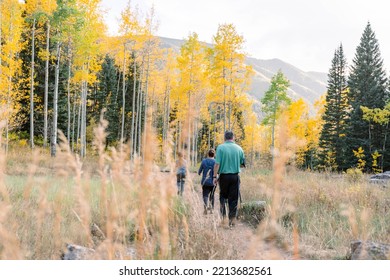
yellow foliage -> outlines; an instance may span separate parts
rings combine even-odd
[[[366,161],[363,159],[365,158],[364,151],[362,147],[359,147],[357,151],[353,150],[354,155],[357,159],[358,160],[357,167],[359,170],[363,171],[366,164]]]
[[[21,41],[21,35],[23,23],[22,14],[22,4],[20,4],[18,0],[5,0],[0,2],[1,37],[0,54],[0,104],[1,108],[0,121],[5,121],[7,131],[18,124],[19,120],[18,112],[20,109],[17,102],[20,97],[18,81],[14,78],[19,74],[22,61],[18,58],[18,54],[20,51],[22,46]]]
[[[372,169],[374,173],[380,173],[384,171],[380,168],[379,169],[378,162],[378,158],[382,155],[377,151],[376,151],[371,155],[373,160],[372,163]]]
[[[353,182],[357,182],[361,180],[363,177],[363,173],[361,169],[359,168],[350,168],[346,170],[347,177],[348,179]],[[347,190],[351,193],[360,191],[359,190],[359,188],[355,186],[352,187]]]

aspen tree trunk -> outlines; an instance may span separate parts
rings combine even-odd
[[[131,141],[131,148],[130,152],[131,154],[131,158],[133,158],[134,152],[134,146],[135,138],[134,140],[135,130],[135,114],[136,90],[137,76],[136,57],[134,53],[134,57],[133,76],[133,89],[132,108],[131,129],[130,133],[131,133],[130,137]]]
[[[142,61],[142,66],[140,75],[140,79],[138,87],[137,102],[136,125],[137,123],[136,131],[137,135],[135,137],[136,141],[135,142],[135,147],[134,152],[140,152],[141,138],[141,129],[142,117],[141,119],[142,111],[142,79],[144,72],[144,57]]]
[[[191,113],[190,115],[191,107],[191,103],[190,92],[189,94],[189,98],[188,103],[189,101],[188,115],[187,119],[188,125],[187,130],[188,135],[187,136],[187,146],[188,150],[187,161],[190,165],[191,163],[191,121]]]
[[[211,116],[211,112],[210,114],[210,118],[208,126],[208,146],[209,150],[211,146],[211,123],[212,121]]]
[[[272,168],[273,168],[275,153],[275,135],[276,117],[276,95],[275,93],[274,100],[274,106],[275,108],[273,114],[274,114],[273,117],[272,127],[271,144],[272,163]]]
[[[85,135],[84,130],[84,90],[85,85],[84,81],[82,81],[81,92],[80,107],[81,105],[80,126],[80,155],[82,159],[84,156],[84,139]]]
[[[191,133],[192,113],[191,94],[192,94],[191,89],[188,93],[188,135],[188,161],[191,165],[191,157],[193,150],[191,152]],[[193,72],[192,74],[193,67],[192,67],[194,62],[193,61],[193,52],[191,53],[191,57],[190,76],[189,81],[190,87],[193,83]]]
[[[223,115],[224,113],[224,123],[223,125],[224,129],[223,133],[225,133],[226,129],[226,86],[224,83],[223,88],[224,104]],[[223,68],[223,77],[222,75],[223,81],[224,81],[226,77],[226,70],[224,66]]]
[[[234,99],[232,96],[232,92],[233,92],[232,88],[233,80],[232,75],[233,77],[233,55],[231,52],[230,65],[230,73],[229,86],[229,98],[228,111],[229,109],[228,116],[228,129],[230,132],[232,128],[231,125],[232,105]]]
[[[144,100],[145,96],[141,89],[140,97],[140,101],[139,116],[138,133],[138,152],[141,156],[142,142],[142,123],[143,110],[145,110]]]
[[[122,84],[122,115],[121,132],[121,136],[120,140],[121,146],[121,153],[123,150],[124,132],[125,114],[125,101],[126,83],[126,48],[124,44],[124,51],[123,68],[122,75],[123,73]]]
[[[87,119],[87,101],[88,87],[88,83],[87,81],[83,81],[82,94],[82,112],[81,125],[82,129],[81,140],[81,157],[86,157],[87,153],[87,141],[86,137]],[[86,67],[86,73],[89,73],[89,58],[86,60],[88,61]]]
[[[82,108],[81,113],[81,151],[80,155],[82,158],[86,157],[86,109],[87,89],[87,82],[85,81],[83,81],[82,92],[82,100],[81,104]]]
[[[145,86],[144,101],[145,102],[144,107],[144,126],[146,125],[147,121],[148,102],[149,94],[149,80],[150,62],[150,40],[148,46],[147,61],[147,65],[145,82]],[[144,144],[146,141],[146,133],[144,133]],[[145,148],[146,145],[145,144],[143,148]]]
[[[11,92],[11,88],[12,78],[9,74],[8,79],[8,87],[7,100],[6,117],[6,140],[5,151],[6,155],[8,154],[9,142],[9,114],[11,102],[10,98]]]
[[[216,114],[214,117],[213,135],[213,148],[216,149]]]
[[[77,121],[77,132],[76,143],[76,147],[75,151],[80,151],[81,154],[81,150],[78,150],[78,146],[81,134],[81,120],[82,102],[82,87],[81,85],[80,99],[79,101]],[[81,146],[81,142],[80,140],[80,144]]]
[[[67,110],[68,114],[67,131],[67,136],[68,144],[70,144],[71,138],[71,107],[70,88],[71,74],[71,70],[72,62],[71,64],[70,43],[68,46],[68,70],[67,89]]]
[[[47,24],[46,45],[46,51],[45,72],[45,76],[44,97],[44,132],[43,147],[46,148],[47,146],[48,138],[47,140],[48,128],[48,97],[49,77],[49,72],[50,44],[50,22],[48,19]]]
[[[76,101],[74,97],[73,99],[73,108],[72,125],[72,145],[71,149],[73,153],[75,150],[75,127],[76,111]]]
[[[53,100],[53,122],[52,135],[51,152],[51,156],[54,157],[56,156],[57,134],[57,129],[58,109],[58,98],[59,82],[59,78],[60,58],[61,48],[60,43],[57,43],[56,50],[57,61],[55,71],[55,84]]]
[[[117,73],[118,77],[118,81],[117,85],[116,90],[114,101],[114,104],[118,104],[118,99],[120,87],[121,78],[122,76],[119,71],[119,69]],[[116,138],[119,139],[120,137],[120,129],[118,129]]]
[[[195,151],[194,160],[194,166],[196,166],[198,159],[198,121],[196,121],[196,128],[194,138],[195,143],[194,147]]]
[[[176,157],[178,145],[178,141],[179,137],[178,139],[179,135],[178,137],[179,131],[179,121],[178,123],[177,118],[176,120],[175,138],[174,149],[174,158],[176,161]]]
[[[252,130],[252,134],[251,141],[252,139],[251,143],[252,141],[251,146],[251,165],[253,166],[254,150],[254,127]]]
[[[167,97],[167,88],[168,86],[166,82],[165,88],[163,101],[162,110],[162,147],[160,155],[160,159],[163,160],[164,156],[164,151],[166,135],[166,115]]]
[[[30,147],[34,149],[34,78],[35,58],[35,34],[36,20],[35,17],[33,21],[32,34],[32,44],[31,65],[31,75],[30,80],[31,78],[30,91]]]
[[[168,135],[170,128],[170,103],[171,105],[170,100],[170,93],[171,91],[170,86],[167,93],[167,103],[166,120],[166,135],[165,139],[167,142],[168,136]]]
[[[191,151],[192,159],[192,166],[195,166],[196,158],[195,156],[196,152],[196,145],[195,147],[196,141],[196,122],[195,120],[193,125],[192,140],[192,153]]]
[[[385,132],[383,146],[382,151],[383,149],[383,153],[381,161],[381,168],[383,171],[383,166],[385,161],[386,147],[387,137],[389,129],[389,124],[390,122],[387,122],[385,130]]]
[[[167,145],[166,144],[169,127],[169,119],[170,97],[169,99],[170,90],[169,85],[170,81],[168,76],[167,75],[166,83],[166,87],[164,95],[164,101],[163,108],[164,106],[163,119],[163,146]]]

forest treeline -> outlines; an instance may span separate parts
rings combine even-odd
[[[171,146],[174,152],[184,149],[190,163],[195,166],[209,148],[214,148],[223,141],[223,130],[234,130],[237,142],[244,148],[249,166],[269,162],[284,142],[293,155],[289,162],[301,168],[338,171],[352,169],[371,172],[378,172],[390,169],[389,134],[390,105],[389,98],[389,81],[380,55],[379,44],[369,22],[363,33],[351,67],[347,66],[342,44],[336,49],[329,72],[327,92],[315,105],[316,114],[309,114],[311,108],[302,99],[294,100],[287,96],[289,82],[280,70],[272,79],[269,88],[260,101],[262,105],[260,114],[253,111],[254,100],[246,94],[255,71],[245,63],[244,40],[233,24],[219,24],[210,46],[200,42],[196,33],[189,34],[178,52],[160,47],[157,35],[157,21],[153,9],[145,12],[129,5],[120,13],[117,36],[108,36],[99,0],[25,0],[0,0],[0,98],[1,144],[5,151],[17,146],[44,147],[55,157],[59,131],[63,132],[72,151],[84,157],[92,152],[93,128],[97,125],[102,114],[108,122],[106,146],[126,147],[130,158],[143,154],[148,145],[144,133],[145,124],[150,123],[156,132],[159,148],[155,161],[163,162],[166,156],[166,147]]]

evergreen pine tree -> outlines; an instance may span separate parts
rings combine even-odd
[[[383,109],[386,103],[388,96],[387,79],[379,49],[379,44],[369,22],[364,31],[359,45],[357,48],[348,82],[349,88],[349,100],[351,108],[347,138],[347,155],[348,165],[352,166],[356,165],[356,159],[353,155],[353,150],[357,150],[361,146],[365,153],[367,162],[366,166],[369,170],[372,165],[372,154],[376,151],[382,154],[384,149],[383,145],[385,132],[382,125],[374,123],[370,123],[364,120],[361,108],[363,106],[370,108],[378,108]],[[385,165],[389,165],[388,161]]]
[[[108,134],[107,138],[107,142],[110,144],[118,140],[118,136],[120,128],[120,112],[118,98],[118,83],[117,81],[119,73],[118,69],[116,67],[113,59],[106,54],[101,70],[98,74],[98,83],[97,90],[95,121],[98,122],[100,117],[101,111],[104,109],[106,109],[105,117],[109,122],[107,130]]]
[[[323,125],[320,137],[320,147],[322,151],[320,155],[322,165],[326,167],[331,167],[340,170],[344,168],[345,139],[346,131],[346,121],[348,116],[348,112],[346,66],[346,57],[345,59],[342,44],[338,49],[336,49],[330,70],[328,76],[328,82],[326,98],[325,111],[323,117],[324,125]],[[333,162],[335,166],[331,166]]]

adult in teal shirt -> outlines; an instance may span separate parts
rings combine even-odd
[[[224,135],[225,142],[217,147],[214,169],[214,181],[215,185],[219,180],[220,192],[220,208],[223,221],[224,222],[226,216],[225,201],[228,200],[229,210],[228,216],[229,218],[229,225],[230,227],[234,226],[237,215],[237,208],[239,196],[239,191],[240,179],[239,174],[241,170],[240,167],[245,165],[245,158],[244,153],[241,147],[235,143],[233,131],[226,131]]]

